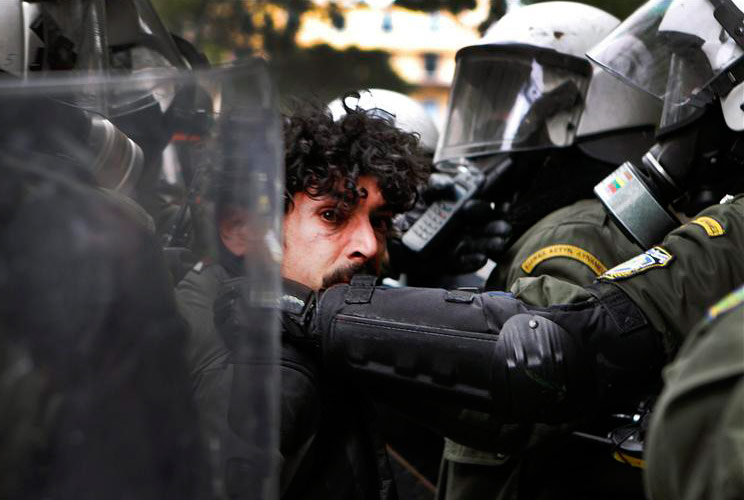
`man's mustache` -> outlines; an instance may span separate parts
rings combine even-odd
[[[353,264],[339,268],[324,276],[322,284],[323,288],[328,288],[333,285],[340,283],[348,283],[354,274],[364,274],[377,275],[378,273],[376,262],[372,260],[369,260],[363,263]]]

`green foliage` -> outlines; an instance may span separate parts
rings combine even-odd
[[[303,48],[297,46],[295,40],[301,14],[313,10],[320,10],[337,26],[343,26],[343,13],[335,3],[321,9],[308,0],[152,0],[169,29],[189,39],[215,63],[230,59],[260,55],[268,60],[282,96],[302,95],[329,101],[346,91],[372,87],[380,87],[403,92],[412,89],[392,70],[389,53],[381,51],[364,51],[357,48],[338,50],[326,45]]]

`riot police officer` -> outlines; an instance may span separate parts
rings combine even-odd
[[[654,126],[658,121],[660,106],[654,99],[625,85],[599,68],[592,68],[582,54],[620,23],[616,18],[598,9],[570,2],[550,2],[514,9],[491,27],[477,45],[460,50],[446,125],[436,156],[445,164],[467,162],[484,164],[506,152],[513,164],[481,198],[503,207],[498,214],[492,212],[485,229],[501,224],[512,228],[511,238],[481,238],[478,250],[496,260],[496,267],[486,284],[489,290],[507,290],[518,277],[547,275],[585,286],[608,268],[638,253],[643,248],[622,233],[592,194],[591,187],[625,158],[639,158],[652,143]],[[550,439],[538,439],[538,434],[525,427],[503,427],[501,444],[488,444],[489,450],[469,448],[448,439],[440,476],[439,495],[444,498],[495,497],[510,494],[515,496],[523,484],[536,484],[530,480],[515,481],[529,472],[528,465],[520,466],[519,456],[541,444],[543,452],[531,452],[532,462],[552,447],[566,457],[574,449],[574,462],[587,453],[576,451],[580,445],[559,440],[565,431],[549,433]],[[559,486],[548,486],[543,474],[544,491],[558,492]],[[634,474],[636,490],[641,491],[640,474]]]

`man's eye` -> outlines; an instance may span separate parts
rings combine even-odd
[[[340,218],[339,215],[336,210],[332,210],[328,209],[330,210],[323,210],[320,214],[321,218],[322,218],[327,221],[330,222],[334,223],[339,222]]]

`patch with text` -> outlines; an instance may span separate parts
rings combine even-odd
[[[532,254],[523,261],[521,268],[525,273],[530,274],[538,265],[546,260],[558,257],[562,257],[572,259],[580,262],[588,267],[598,276],[605,272],[607,269],[600,260],[590,253],[577,246],[564,244],[559,244],[542,248]]]
[[[695,224],[703,228],[709,237],[716,237],[724,235],[726,232],[722,225],[717,221],[711,217],[703,216],[695,219],[690,222],[693,224]]]
[[[627,261],[616,266],[602,274],[598,279],[615,280],[628,278],[639,274],[653,268],[668,266],[673,260],[673,256],[666,250],[661,247],[656,246],[637,256]]]

